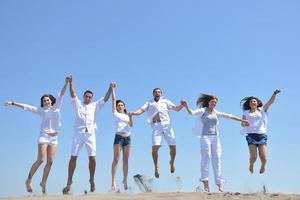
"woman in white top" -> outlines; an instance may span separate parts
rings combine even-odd
[[[260,172],[261,174],[265,172],[265,167],[267,159],[267,134],[266,136],[267,130],[267,111],[271,104],[273,104],[275,100],[277,94],[281,92],[278,88],[273,92],[272,96],[267,103],[263,105],[260,99],[256,97],[252,96],[243,98],[241,102],[243,109],[243,119],[248,120],[249,126],[243,128],[242,132],[246,133],[246,139],[248,144],[250,156],[249,163],[249,170],[252,174],[254,170],[254,164],[257,158],[257,151],[259,152],[259,156],[261,161],[261,165]],[[245,126],[244,122],[241,126]]]
[[[115,134],[114,143],[113,150],[114,148],[114,153],[111,172],[112,174],[112,180],[111,187],[112,191],[116,191],[116,183],[115,179],[118,161],[119,161],[120,152],[122,151],[123,153],[123,179],[124,189],[127,190],[128,188],[127,182],[128,168],[128,162],[130,150],[130,141],[131,143],[130,134],[130,129],[133,125],[132,116],[130,113],[128,115],[125,107],[125,103],[121,100],[116,100],[115,94],[115,90],[116,84],[112,82],[112,110],[115,122]]]
[[[53,161],[55,157],[57,145],[57,140],[58,130],[61,124],[60,121],[60,109],[62,101],[62,98],[65,92],[68,82],[69,77],[67,77],[63,87],[56,100],[51,94],[46,94],[41,97],[41,107],[36,107],[25,104],[12,101],[5,102],[5,106],[16,106],[25,110],[30,111],[40,116],[42,120],[38,142],[38,155],[37,159],[33,164],[30,170],[28,177],[26,181],[26,188],[29,193],[33,191],[31,183],[32,178],[35,173],[47,155],[47,162],[44,168],[43,175],[40,185],[44,194],[46,193],[46,183]]]
[[[209,163],[211,159],[214,172],[215,185],[216,184],[220,192],[223,192],[223,187],[222,185],[224,181],[221,175],[221,146],[218,135],[219,134],[217,126],[220,118],[226,118],[231,119],[242,122],[247,123],[247,121],[237,117],[233,115],[220,112],[215,109],[218,99],[217,97],[212,95],[202,94],[197,100],[197,105],[199,108],[193,111],[189,108],[187,103],[184,100],[182,103],[186,108],[189,114],[198,116],[196,122],[194,129],[195,134],[200,138],[201,158],[201,176],[200,181],[204,183],[204,191],[209,192]]]

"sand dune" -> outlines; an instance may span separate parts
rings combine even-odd
[[[64,195],[50,196],[46,195],[42,196],[28,196],[18,197],[0,198],[0,200],[60,200],[300,200],[300,195],[296,194],[288,194],[274,193],[270,194],[258,193],[228,193],[230,192],[224,193],[203,193],[197,192],[189,193],[185,193],[179,192],[181,193],[152,193],[130,194],[100,194],[78,195],[68,195],[62,196]]]

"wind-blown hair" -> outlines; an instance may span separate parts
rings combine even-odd
[[[218,102],[218,97],[216,96],[205,94],[200,94],[200,95],[197,100],[196,105],[199,107],[208,107],[209,105],[209,101],[213,99],[216,99]]]
[[[249,110],[251,109],[250,106],[250,102],[253,98],[254,99],[257,101],[258,105],[258,107],[262,107],[263,105],[261,100],[254,96],[248,96],[250,97],[246,97],[241,100],[240,105],[242,105],[242,108],[245,112],[245,110]]]
[[[43,104],[43,100],[45,97],[49,97],[51,101],[51,103],[52,107],[56,102],[56,98],[52,95],[50,94],[46,94],[42,96],[41,99],[41,107],[45,106]]]
[[[123,103],[124,107],[124,113],[127,114],[127,112],[125,104],[122,100],[116,100],[116,108],[119,103]]]

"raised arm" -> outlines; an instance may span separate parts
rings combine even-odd
[[[64,95],[67,87],[67,83],[68,85],[70,78],[71,80],[71,76],[67,76],[65,80],[65,82],[61,91],[60,94],[61,97]]]
[[[104,98],[104,101],[107,102],[109,98],[112,93],[112,86],[117,84],[115,82],[111,82],[113,83],[110,83],[109,89],[108,89]]]
[[[110,84],[110,88],[112,88],[112,94],[111,92],[112,96],[112,113],[116,112],[116,99],[115,92],[116,84],[112,83]]]
[[[70,75],[68,81],[69,79],[70,89],[70,94],[71,98],[75,98],[77,96],[74,88],[73,78],[72,75]]]
[[[277,94],[281,92],[281,90],[280,89],[276,89],[273,93],[271,97],[268,102],[264,105],[263,106],[264,111],[265,111],[266,113],[269,108],[274,102]]]

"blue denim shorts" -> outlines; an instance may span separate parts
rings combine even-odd
[[[267,140],[268,138],[266,134],[260,134],[252,133],[248,133],[248,136],[247,134],[246,138],[248,145],[254,145],[258,146],[261,145],[265,145],[267,144]]]
[[[126,137],[122,137],[121,135],[116,134],[114,140],[114,145],[117,144],[118,144],[122,147],[126,147],[124,146],[130,145],[131,141],[131,140],[130,136]]]

